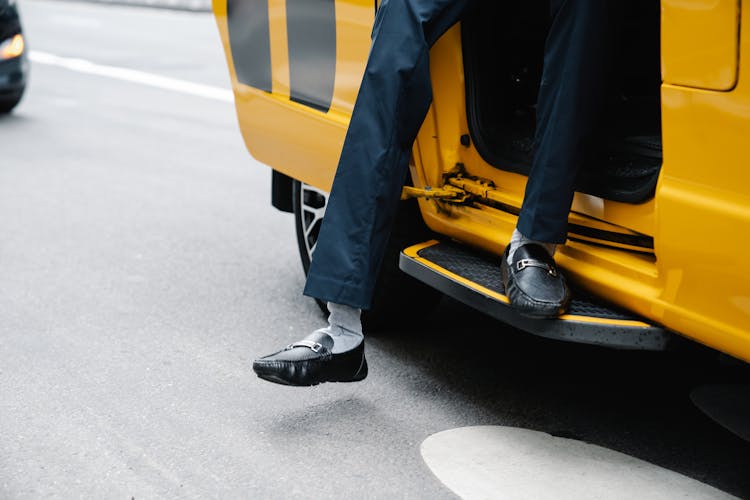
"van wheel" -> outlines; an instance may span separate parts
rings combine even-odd
[[[320,229],[327,204],[328,193],[294,179],[292,189],[292,204],[295,221],[296,237],[301,261],[305,276],[307,276]],[[322,311],[328,313],[325,302],[315,299]]]
[[[422,220],[416,200],[412,199],[401,202],[377,281],[372,309],[363,312],[362,319],[364,329],[370,334],[394,325],[423,319],[423,315],[433,309],[442,296],[440,292],[422,283],[401,271],[398,266],[399,257],[401,250],[413,244],[429,239],[433,236]],[[293,204],[297,242],[304,273],[307,275],[327,204],[328,193],[294,179],[293,188]],[[324,314],[328,314],[325,302],[315,299]]]
[[[22,90],[0,97],[0,114],[10,113],[20,101],[24,93],[24,88]]]

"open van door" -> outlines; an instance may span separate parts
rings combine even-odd
[[[247,147],[254,158],[293,178],[325,190],[330,188],[346,130],[362,77],[370,45],[370,35],[374,19],[375,3],[371,0],[213,0],[213,8],[227,59],[241,131]]]

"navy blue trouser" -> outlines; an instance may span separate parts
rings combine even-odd
[[[322,300],[368,309],[371,305],[376,280],[406,177],[412,146],[432,101],[432,93],[429,69],[429,49],[440,36],[458,21],[470,2],[483,0],[383,0],[375,18],[371,49],[340,157],[325,215],[303,293]],[[553,0],[551,4],[552,22],[545,50],[545,63],[538,101],[537,148],[518,224],[519,230],[529,238],[558,243],[565,241],[568,214],[572,200],[574,179],[582,159],[584,145],[593,128],[607,55],[600,37],[606,35],[605,0]]]

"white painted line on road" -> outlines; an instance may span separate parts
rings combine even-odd
[[[708,485],[669,470],[613,450],[576,440],[555,437],[545,433],[526,429],[497,426],[477,426],[447,430],[428,437],[421,445],[422,457],[439,480],[464,500],[494,499],[511,500],[630,500],[705,499],[715,500],[736,498]]]
[[[177,92],[227,102],[233,102],[233,91],[223,88],[191,82],[126,68],[97,64],[83,59],[64,57],[40,51],[30,51],[30,58],[35,63],[57,66],[82,73],[112,78]]]

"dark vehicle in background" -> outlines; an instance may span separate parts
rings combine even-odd
[[[19,103],[24,93],[28,79],[29,65],[25,40],[22,32],[22,28],[16,0],[0,0],[0,113],[8,113]]]

